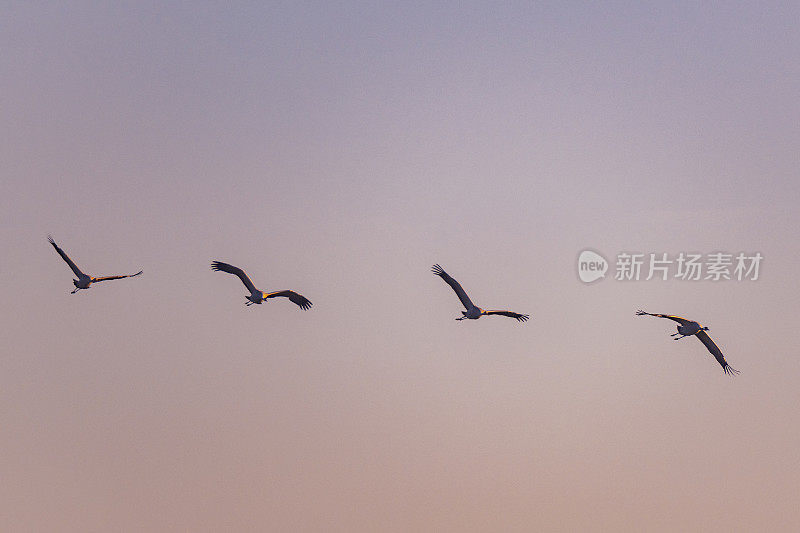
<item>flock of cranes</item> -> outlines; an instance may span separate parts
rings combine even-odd
[[[251,294],[245,296],[247,306],[261,303],[270,298],[284,297],[304,310],[310,309],[313,304],[308,298],[292,290],[281,290],[267,293],[257,289],[250,278],[241,268],[219,261],[212,261],[211,270],[232,274],[238,277]],[[730,367],[719,348],[706,332],[710,329],[696,322],[674,315],[658,314],[637,310],[636,315],[663,318],[678,322],[677,332],[671,335],[677,340],[692,336],[697,337],[720,364],[726,374],[736,375],[738,371]],[[462,316],[454,319],[458,321],[467,319],[476,320],[485,315],[499,315],[513,318],[520,322],[526,322],[530,316],[506,310],[485,310],[475,305],[458,282],[453,278],[439,265],[435,264],[431,270],[453,289],[466,311],[461,312]],[[71,294],[90,288],[92,283],[138,276],[142,274],[142,270],[134,274],[94,277],[84,273],[55,242],[50,235],[47,239],[60,256],[68,265],[78,279],[73,279],[74,289]]]

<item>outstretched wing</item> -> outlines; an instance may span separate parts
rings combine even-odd
[[[221,271],[233,274],[239,277],[246,287],[251,293],[258,292],[253,283],[247,275],[242,269],[226,263],[217,261],[213,261],[210,268],[215,271]]]
[[[645,315],[663,318],[669,319],[679,323],[683,325],[689,325],[695,322],[678,316],[662,314],[655,314],[646,312],[642,310],[638,310],[635,315]]]
[[[740,373],[731,367],[730,366],[725,359],[721,351],[712,339],[708,335],[705,330],[701,330],[696,335],[698,339],[702,342],[723,368],[724,372],[727,374],[729,373],[733,375]]]
[[[469,298],[459,283],[445,272],[440,265],[436,264],[432,266],[432,271],[435,275],[439,276],[454,290],[461,302],[467,310],[471,309],[474,305]]]
[[[310,308],[313,305],[312,302],[303,296],[291,290],[283,290],[264,294],[264,298],[283,297],[287,297],[292,302],[299,306],[301,309],[306,310]]]
[[[144,272],[142,271],[137,272],[137,273],[129,275],[121,275],[102,277],[97,278],[93,277],[91,282],[99,282],[109,280],[121,279],[125,278],[139,276]]]
[[[481,314],[488,315],[498,315],[510,317],[514,318],[520,322],[524,322],[529,319],[529,315],[516,313],[511,311],[503,310],[484,310]]]
[[[76,276],[80,277],[84,277],[85,275],[75,264],[67,255],[55,242],[52,236],[48,236],[48,240],[53,247],[54,247],[56,251],[61,257],[69,266]]]

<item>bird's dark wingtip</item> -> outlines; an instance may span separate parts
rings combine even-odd
[[[729,375],[734,376],[739,374],[740,372],[729,365],[728,365],[724,367],[724,371],[726,375]]]
[[[443,268],[438,264],[434,264],[431,269],[434,274],[437,275],[441,276],[444,272]]]
[[[635,314],[638,316],[646,315],[650,314],[640,309],[638,310],[637,310]]]

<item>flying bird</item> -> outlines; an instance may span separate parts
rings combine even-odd
[[[436,275],[441,277],[454,291],[467,311],[462,311],[462,317],[454,319],[459,320],[470,319],[474,320],[479,318],[483,315],[500,315],[514,318],[521,322],[527,321],[530,315],[516,313],[511,311],[501,310],[484,310],[474,305],[459,283],[445,272],[440,265],[436,264],[432,268],[432,272]]]
[[[671,335],[676,341],[689,336],[695,336],[701,341],[722,367],[725,373],[733,375],[740,373],[728,364],[719,348],[706,332],[710,328],[702,326],[697,322],[693,321],[677,316],[672,315],[648,313],[642,310],[637,310],[636,315],[640,316],[644,315],[669,319],[678,323],[677,332]]]
[[[215,271],[220,271],[233,274],[239,277],[251,294],[245,297],[248,301],[245,305],[249,306],[255,304],[260,304],[268,298],[285,297],[305,311],[314,304],[305,297],[291,290],[284,290],[267,293],[263,292],[256,288],[246,273],[241,269],[235,266],[219,261],[213,261],[210,268]]]
[[[88,289],[92,283],[138,276],[144,272],[140,271],[134,274],[128,275],[120,275],[101,277],[94,277],[83,273],[59,246],[55,242],[52,236],[48,236],[48,240],[55,250],[68,265],[78,279],[73,279],[73,283],[76,288],[70,293],[73,294],[82,289]]]

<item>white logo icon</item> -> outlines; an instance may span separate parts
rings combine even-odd
[[[594,251],[588,250],[583,250],[578,257],[578,273],[580,280],[586,283],[590,283],[604,277],[608,269],[608,263],[604,257]]]

